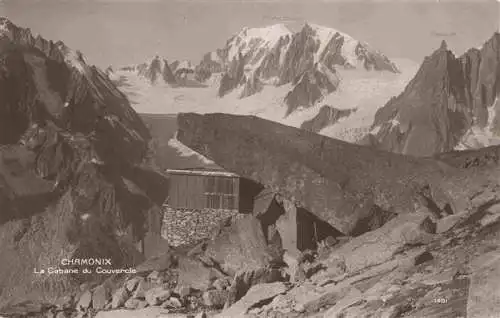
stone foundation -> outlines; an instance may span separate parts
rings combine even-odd
[[[162,237],[166,239],[171,246],[178,246],[193,243],[202,239],[209,238],[213,232],[221,223],[223,221],[230,217],[234,217],[238,214],[238,210],[196,209],[173,209],[165,205],[162,226]]]

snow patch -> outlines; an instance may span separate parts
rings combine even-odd
[[[83,60],[83,56],[79,57],[77,53],[73,51],[66,47],[62,50],[65,54],[65,62],[70,66],[76,69],[79,73],[84,74],[86,65],[84,61]]]
[[[218,52],[212,51],[210,54],[210,58],[211,60],[216,62],[220,62],[220,59],[217,53]]]
[[[104,162],[101,160],[95,157],[93,157],[92,159],[91,157],[90,163],[98,165],[104,165]]]
[[[379,132],[381,128],[381,126],[379,125],[377,126],[376,126],[369,132],[372,134],[377,135]]]
[[[190,157],[195,156],[205,164],[214,164],[214,162],[200,154],[194,151],[182,143],[175,137],[173,138],[172,138],[168,141],[168,145],[177,150],[179,154],[183,157]]]
[[[391,130],[400,126],[401,123],[400,122],[397,118],[393,118],[390,122],[391,128],[390,128]]]
[[[276,24],[267,27],[261,28],[245,28],[239,35],[245,34],[247,38],[251,39],[252,38],[260,38],[270,43],[276,43],[281,37],[292,33],[284,24]]]
[[[236,58],[240,52],[243,56],[252,50],[256,52],[262,49],[270,49],[276,45],[281,37],[292,34],[284,24],[276,24],[267,27],[259,28],[245,28],[228,43],[229,52],[228,53],[228,60],[229,62]]]

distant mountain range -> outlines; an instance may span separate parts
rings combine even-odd
[[[381,52],[369,45],[335,29],[308,23],[298,32],[292,33],[283,23],[260,28],[245,28],[227,40],[223,47],[206,54],[196,66],[186,61],[169,63],[166,59],[157,56],[145,63],[120,68],[110,73],[140,112],[175,113],[182,111],[213,112],[224,112],[240,114],[252,114],[298,127],[311,128],[318,133],[340,120],[345,124],[352,121],[346,128],[330,135],[339,138],[356,142],[367,134],[377,108],[402,90],[416,69],[416,64],[403,61],[398,65]],[[329,110],[339,110],[342,116],[332,121]],[[186,90],[182,88],[196,86],[204,90]],[[314,125],[305,124],[314,120]]]
[[[218,86],[218,96],[222,97],[234,90],[241,89],[238,93],[240,98],[251,96],[261,91],[267,85],[278,86],[288,84],[293,85],[284,99],[288,115],[300,107],[311,107],[338,88],[341,79],[336,68],[349,69],[359,69],[399,73],[397,66],[384,55],[367,44],[356,40],[348,35],[334,29],[307,23],[300,32],[293,33],[281,23],[267,27],[261,28],[246,28],[229,39],[223,48],[207,53],[194,69],[187,61],[182,65],[177,61],[169,65],[167,61],[157,56],[147,63],[121,68],[136,73],[154,84],[160,79],[165,83],[173,85],[179,84],[178,78],[182,75],[193,74],[196,80],[203,83],[215,74],[222,74]]]
[[[166,98],[174,99],[163,109],[155,112],[176,113],[181,111],[212,112],[223,112],[239,114],[251,114],[341,139],[399,153],[425,156],[450,150],[476,148],[500,143],[497,103],[499,70],[498,32],[480,48],[472,48],[460,56],[455,56],[443,41],[442,46],[424,60],[420,68],[403,60],[392,60],[369,45],[337,30],[312,24],[305,24],[299,32],[293,33],[281,24],[261,28],[246,28],[230,38],[223,47],[205,55],[200,63],[194,67],[194,80],[209,87],[211,94],[203,93],[201,98],[195,97],[198,93],[185,91],[164,93]],[[146,68],[151,69],[154,65],[153,60]]]

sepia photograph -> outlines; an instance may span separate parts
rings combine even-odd
[[[500,0],[0,0],[0,318],[500,318]]]

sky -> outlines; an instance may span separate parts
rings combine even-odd
[[[438,48],[443,38],[457,55],[470,48],[479,46],[493,35],[498,28],[500,15],[499,2],[484,0],[421,0],[395,0],[391,1],[371,0],[343,1],[333,0],[114,0],[0,0],[0,15],[6,16],[17,25],[31,28],[35,34],[39,33],[47,39],[62,40],[71,48],[81,50],[89,62],[101,67],[130,65],[144,62],[157,54],[166,57],[169,61],[187,59],[197,63],[204,54],[224,46],[227,39],[245,27],[260,27],[277,23],[284,23],[296,32],[306,21],[334,28],[344,32],[359,40],[365,41],[392,58],[407,58],[419,63],[434,50]]]

